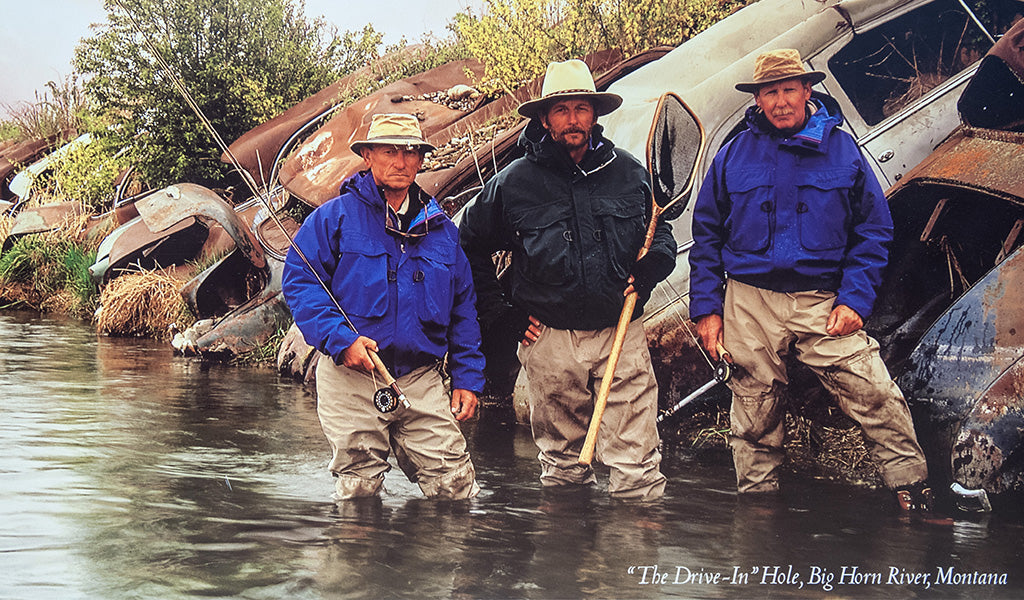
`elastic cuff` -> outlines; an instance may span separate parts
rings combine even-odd
[[[370,479],[354,475],[340,474],[335,474],[336,480],[335,486],[338,499],[345,499],[363,497],[368,497],[378,495],[383,484],[383,476]]]

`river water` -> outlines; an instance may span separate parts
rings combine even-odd
[[[396,470],[389,474],[382,500],[335,504],[327,468],[328,448],[319,428],[313,396],[299,384],[268,371],[202,363],[173,355],[167,343],[100,337],[82,322],[17,312],[0,315],[0,599],[335,598],[1016,598],[1024,596],[1022,518],[1000,514],[939,524],[907,520],[897,514],[887,493],[813,480],[786,481],[786,492],[774,502],[737,499],[728,455],[667,451],[663,467],[670,480],[664,501],[648,506],[612,502],[603,486],[588,494],[553,494],[540,490],[535,449],[527,431],[488,413],[465,428],[483,492],[476,500],[459,503],[429,502]]]

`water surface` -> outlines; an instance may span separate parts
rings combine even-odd
[[[729,456],[668,451],[663,465],[669,481],[665,500],[650,506],[609,501],[602,485],[591,493],[555,494],[540,490],[535,449],[527,431],[489,413],[466,428],[483,493],[475,500],[459,503],[429,502],[396,470],[389,474],[381,500],[333,503],[327,446],[317,421],[314,398],[301,385],[265,370],[213,365],[173,355],[167,344],[147,340],[98,337],[87,324],[21,312],[0,314],[0,598],[160,598],[752,598],[1015,598],[1024,596],[1022,519],[1002,514],[938,525],[906,520],[895,511],[888,493],[811,480],[788,481],[778,501],[752,502],[737,500]]]

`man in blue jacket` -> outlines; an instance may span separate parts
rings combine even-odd
[[[783,49],[764,53],[756,59],[754,82],[736,84],[738,90],[754,94],[756,105],[747,111],[747,128],[718,152],[700,190],[694,211],[690,311],[705,349],[717,360],[717,344],[722,343],[742,370],[732,382],[731,443],[740,493],[778,491],[778,468],[783,460],[784,412],[779,393],[788,380],[783,358],[789,352],[812,369],[843,411],[861,425],[871,457],[904,510],[930,509],[931,491],[926,483],[927,468],[905,400],[880,359],[878,344],[861,329],[871,312],[887,261],[893,226],[884,193],[852,137],[838,128],[842,119],[811,98],[811,86],[825,78],[822,72],[805,70],[796,50]]]
[[[549,64],[540,98],[522,104],[517,111],[531,120],[518,141],[527,153],[494,176],[466,211],[460,226],[461,242],[473,266],[481,321],[488,335],[508,335],[521,342],[517,352],[528,382],[532,432],[540,451],[541,480],[544,487],[563,489],[590,485],[596,481],[592,467],[578,463],[625,295],[635,288],[639,298],[629,326],[595,447],[597,460],[609,467],[609,493],[620,499],[655,500],[663,494],[666,479],[660,471],[659,436],[656,428],[657,388],[640,314],[656,283],[667,276],[675,264],[676,245],[668,222],[659,221],[651,249],[641,262],[635,260],[644,239],[651,203],[649,176],[641,163],[604,137],[596,119],[621,105],[619,95],[597,91],[587,64],[577,60]],[[512,255],[508,295],[497,280],[492,253],[508,249]]]
[[[470,266],[458,243],[458,230],[433,200],[414,183],[425,153],[434,148],[424,140],[415,115],[374,114],[366,139],[352,143],[350,148],[365,159],[367,168],[343,182],[339,196],[323,204],[307,218],[293,240],[301,255],[293,248],[288,254],[283,276],[283,291],[296,323],[307,343],[322,352],[316,371],[318,413],[333,454],[329,469],[335,475],[338,498],[378,495],[392,448],[403,471],[429,497],[464,499],[478,494],[475,471],[457,422],[473,417],[485,379]],[[377,353],[412,405],[383,413],[374,406],[373,395],[384,383],[367,352]],[[440,365],[446,356],[451,376],[451,395],[446,392]]]

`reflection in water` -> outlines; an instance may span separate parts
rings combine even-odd
[[[781,497],[757,500],[736,498],[730,458],[667,452],[663,467],[670,480],[665,500],[649,506],[612,501],[602,488],[565,494],[540,490],[535,449],[525,428],[513,428],[493,413],[466,427],[483,494],[469,503],[427,501],[399,472],[388,477],[384,498],[335,504],[313,397],[300,386],[266,371],[210,365],[172,355],[166,343],[99,337],[85,324],[20,313],[0,314],[0,528],[0,598],[578,598],[879,597],[1010,598],[1024,593],[1020,518],[998,515],[941,527],[900,519],[886,493],[809,480],[788,481]],[[1006,585],[893,584],[890,577],[925,573],[934,581],[938,569],[1008,574]]]

